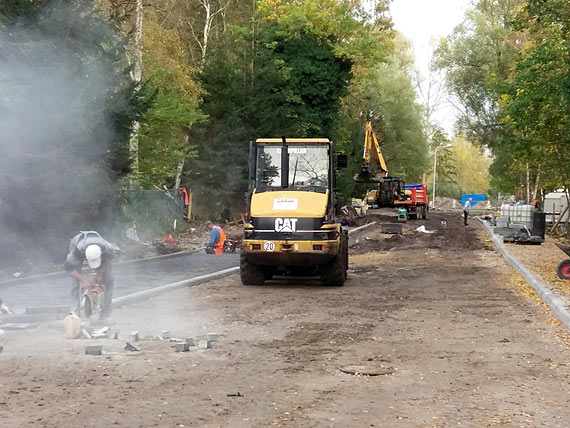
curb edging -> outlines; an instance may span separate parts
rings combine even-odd
[[[570,330],[570,312],[563,301],[554,295],[547,285],[542,282],[517,259],[513,256],[493,232],[490,227],[481,218],[477,218],[493,242],[495,247],[504,258],[510,266],[516,269],[531,286],[535,291],[556,315],[567,330]]]
[[[239,266],[226,269],[216,272],[189,279],[176,282],[157,287],[123,296],[112,299],[113,306],[123,306],[139,302],[159,295],[165,293],[196,285],[215,279],[223,278],[239,271]]]

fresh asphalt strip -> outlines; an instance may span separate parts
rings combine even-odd
[[[204,275],[186,280],[179,281],[150,289],[123,296],[113,299],[113,305],[118,306],[123,306],[135,303],[166,293],[174,291],[179,289],[196,285],[216,279],[222,278],[238,272],[240,268],[238,267],[233,267],[224,270]],[[363,230],[377,223],[374,221],[352,229],[347,233],[351,234]]]
[[[0,281],[0,288],[4,286],[9,286],[33,282],[39,279],[56,278],[66,278],[70,275],[63,271],[55,272],[44,274],[40,274],[6,280]],[[113,266],[122,266],[136,264],[149,261],[149,260],[166,259],[170,259],[180,257],[201,251],[206,247],[202,247],[198,249],[185,251],[162,255],[139,259],[120,261],[122,262],[113,263]]]
[[[570,312],[563,302],[559,298],[554,295],[546,284],[542,282],[517,259],[510,253],[501,240],[494,233],[492,229],[483,219],[479,218],[481,224],[491,239],[499,253],[504,257],[508,264],[515,268],[533,288],[540,297],[544,300],[566,328],[570,331]]]

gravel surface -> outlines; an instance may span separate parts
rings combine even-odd
[[[31,330],[7,333],[1,358],[0,426],[15,427],[324,427],[567,427],[570,419],[570,339],[534,293],[498,255],[475,224],[463,228],[459,214],[434,212],[427,222],[407,222],[400,244],[390,247],[374,226],[351,238],[350,272],[345,287],[322,287],[318,281],[280,278],[260,287],[243,287],[237,275],[178,291],[114,311],[111,327],[120,331],[121,340],[64,340],[62,322],[51,322]],[[162,330],[169,330],[174,338],[204,338],[207,333],[219,334],[211,349],[191,348],[189,352],[175,353],[171,342],[155,339]],[[140,352],[123,351],[127,332],[135,330],[141,333]],[[85,356],[86,344],[103,344],[103,356]],[[419,223],[436,233],[426,234],[411,232]]]

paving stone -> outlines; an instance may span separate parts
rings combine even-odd
[[[160,333],[159,337],[164,340],[172,338],[171,337],[171,332],[169,330],[165,330]]]
[[[128,336],[128,341],[131,342],[137,342],[139,339],[139,333],[137,332],[130,332]]]
[[[85,347],[85,354],[90,355],[102,355],[102,345],[89,345]]]
[[[213,341],[217,341],[219,339],[220,335],[217,333],[208,333],[206,336],[207,340]]]
[[[188,352],[189,350],[189,344],[187,343],[177,343],[175,346],[175,352]]]
[[[212,341],[207,339],[205,340],[199,340],[198,346],[202,349],[207,349],[211,348]]]
[[[124,347],[124,350],[129,351],[140,351],[140,348],[128,342],[127,341]]]
[[[27,307],[25,310],[25,314],[35,314],[56,313],[64,313],[67,315],[70,311],[70,310],[69,306],[47,306],[45,307]]]
[[[107,339],[108,337],[106,333],[95,332],[91,334],[91,338],[94,339]]]
[[[190,346],[196,346],[197,343],[196,342],[194,339],[195,338],[186,338],[186,343]]]

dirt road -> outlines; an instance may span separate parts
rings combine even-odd
[[[243,287],[236,275],[116,310],[113,327],[125,332],[136,329],[143,336],[169,329],[174,337],[197,337],[210,333],[221,334],[211,349],[191,348],[189,352],[174,353],[171,341],[141,340],[141,352],[122,351],[124,341],[101,340],[105,353],[101,356],[84,356],[84,346],[94,341],[63,339],[61,323],[46,324],[35,330],[8,334],[0,361],[0,426],[5,427],[412,427],[490,426],[567,427],[570,423],[570,352],[562,333],[548,311],[487,244],[480,229],[473,224],[464,229],[458,214],[432,214],[430,220],[414,222],[415,227],[424,224],[433,234],[413,233],[409,222],[405,235],[382,235],[376,227],[352,237],[351,270],[345,287],[322,287],[317,282],[273,281],[262,287]],[[385,373],[378,376],[364,376],[363,372]],[[356,371],[357,375],[345,373],[338,368]]]

